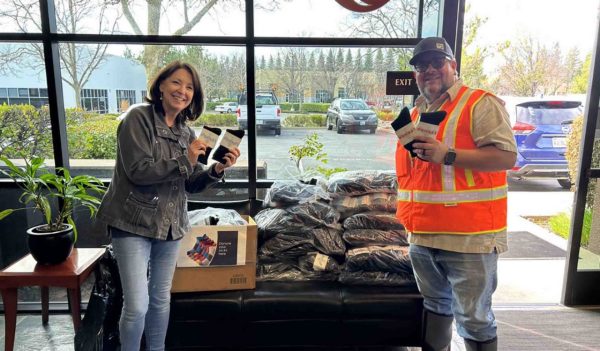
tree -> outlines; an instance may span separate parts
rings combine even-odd
[[[574,93],[584,94],[587,93],[588,83],[591,64],[591,53],[588,53],[586,56],[584,61],[578,71],[576,75],[573,77],[573,81],[571,85],[571,92]]]
[[[306,48],[302,47],[283,48],[283,52],[284,59],[287,64],[285,65],[283,70],[280,70],[279,79],[283,88],[290,97],[290,102],[302,102],[303,94],[308,71],[306,65],[308,53]]]
[[[385,6],[374,11],[353,14],[345,24],[344,29],[349,31],[352,37],[373,37],[396,38],[408,38],[416,36],[419,2],[410,0],[389,1]],[[439,9],[439,1],[435,0],[424,0],[424,18],[436,13]]]
[[[81,91],[93,73],[103,62],[108,44],[94,44],[60,43],[59,55],[63,72],[62,80],[74,90],[77,106],[81,106]],[[87,0],[55,0],[56,10],[56,22],[58,31],[66,33],[90,33],[95,29],[86,27],[91,23],[97,25],[96,32],[100,34],[114,33],[118,17],[109,20],[105,13],[108,7],[104,4],[97,5]],[[32,9],[38,6],[39,0],[1,0],[0,5],[0,18],[8,19],[21,32],[41,32],[41,23],[38,15]],[[44,70],[44,51],[41,43],[33,42],[14,48],[9,47],[0,54],[0,65],[16,73],[24,66],[40,72]]]
[[[484,64],[486,59],[491,55],[488,47],[475,46],[476,41],[479,29],[488,21],[487,17],[482,18],[476,15],[469,19],[465,25],[462,51],[460,75],[466,85],[479,88],[486,89],[489,85],[488,78],[484,70]],[[467,5],[465,12],[467,15],[470,11],[470,5]]]
[[[569,69],[565,65],[565,61],[558,43],[554,43],[551,47],[547,47],[531,37],[531,36],[519,38],[516,43],[506,41],[498,46],[498,52],[504,60],[498,70],[498,75],[494,83],[494,90],[499,94],[523,96],[550,95],[563,94],[567,92],[568,85]]]
[[[183,15],[176,19],[182,24],[170,34],[176,36],[186,35],[201,22],[201,20],[217,9],[217,4],[223,9],[236,6],[243,9],[246,3],[242,0],[185,0],[181,1],[173,0],[164,1],[160,0],[106,0],[104,1],[120,4],[124,16],[135,34],[140,35],[161,35],[161,18],[165,16],[167,11],[175,11]],[[163,60],[170,47],[169,45],[145,45],[142,55],[142,62],[146,69],[146,73],[149,79],[152,79],[159,69],[164,65]],[[278,7],[281,1],[290,1],[288,0],[277,0],[275,1],[265,1],[255,5],[256,9],[272,10]],[[138,21],[141,16],[135,16],[134,13],[141,6],[145,6],[147,22],[144,28]]]

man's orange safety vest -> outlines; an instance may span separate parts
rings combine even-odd
[[[507,183],[505,171],[485,172],[426,162],[416,157],[411,159],[409,152],[398,142],[396,149],[396,169],[398,182],[397,210],[396,215],[409,232],[416,234],[425,233],[456,234],[460,235],[483,234],[498,232],[507,229]],[[471,132],[473,107],[489,92],[467,88],[462,86],[453,102],[448,100],[439,109],[447,112],[446,118],[441,123],[436,138],[449,147],[456,149],[476,149]],[[420,115],[418,109],[414,108],[411,114],[411,119],[416,122]]]

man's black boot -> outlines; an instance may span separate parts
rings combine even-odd
[[[442,315],[426,310],[425,309],[424,326],[424,344],[422,348],[423,351],[450,351],[450,347],[452,338],[452,329],[453,315]]]
[[[485,341],[481,342],[469,339],[465,339],[465,343],[466,349],[468,351],[497,351],[497,337],[493,337],[495,338]]]

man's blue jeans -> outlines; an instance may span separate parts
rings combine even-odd
[[[458,334],[462,337],[478,341],[486,341],[496,337],[497,328],[494,315],[492,311],[492,296],[497,286],[497,266],[498,256],[496,252],[485,254],[454,252],[415,245],[410,245],[410,256],[419,290],[424,297],[424,307],[433,312],[444,315],[453,315],[456,321]]]
[[[124,304],[119,324],[121,347],[121,351],[139,351],[142,334],[145,332],[146,350],[164,350],[164,346],[170,310],[170,292],[180,240],[172,241],[167,241],[148,238],[121,231],[111,227],[112,243],[118,265],[123,290]]]

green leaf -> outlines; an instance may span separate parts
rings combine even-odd
[[[14,212],[14,210],[12,209],[7,209],[0,212],[0,220],[1,220]]]
[[[73,226],[74,238],[74,242],[77,242],[78,236],[78,234],[75,223],[71,216],[68,216],[67,218],[67,222]]]

